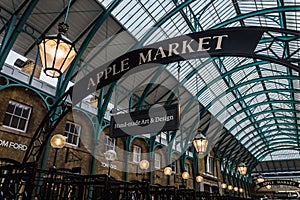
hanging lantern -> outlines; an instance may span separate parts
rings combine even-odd
[[[257,182],[259,183],[263,183],[265,179],[264,179],[262,175],[259,175],[257,178]]]
[[[227,184],[226,183],[222,183],[221,186],[222,189],[226,189],[227,188]]]
[[[64,35],[67,31],[69,27],[68,25],[64,23],[60,23],[58,27],[58,34],[54,35],[48,35],[44,37],[38,45],[39,47],[40,56],[44,71],[46,75],[51,77],[56,78],[60,77],[66,70],[77,54],[75,47],[75,45]]]
[[[241,175],[245,175],[247,172],[247,167],[244,163],[240,163],[239,167],[238,165],[238,170]]]
[[[164,170],[164,174],[167,175],[171,175],[172,173],[172,168],[170,167],[165,167]]]
[[[194,137],[193,144],[197,152],[201,154],[205,153],[207,148],[208,142],[208,141],[199,131],[198,134],[195,138]]]

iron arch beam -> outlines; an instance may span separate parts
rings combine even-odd
[[[282,134],[280,131],[285,130],[289,132],[295,132],[299,131],[299,130],[295,128],[293,129],[283,128],[279,128],[281,129],[275,128],[277,129],[274,129],[266,131],[261,132],[260,134],[264,134],[265,135],[265,139],[271,138],[275,136],[280,136],[280,134]],[[297,135],[294,133],[284,133],[284,136],[287,136],[291,138],[289,139],[297,139]],[[253,145],[251,145],[247,147],[251,151],[252,149],[250,148],[254,148]],[[280,132],[280,133],[270,135],[266,135],[274,132]],[[247,144],[251,141],[249,140],[245,142],[244,145],[247,146]],[[289,138],[280,138],[282,139],[286,139],[286,140]],[[276,124],[273,124],[274,127],[276,127]],[[286,124],[289,125],[289,123]],[[278,139],[273,139],[276,140]]]
[[[272,153],[277,151],[286,150],[295,150],[300,151],[300,148],[297,146],[291,146],[287,147],[286,145],[279,145],[281,146],[277,146],[273,148],[270,150],[269,150],[262,152],[262,154],[258,156],[259,161],[260,160],[262,160],[270,153]]]
[[[39,98],[43,101],[47,108],[48,111],[50,108],[50,107],[47,101],[47,96],[49,99],[50,97],[52,101],[53,99],[53,97],[49,95],[47,95],[47,94],[37,90],[34,88],[28,86],[24,84],[16,84],[10,83],[12,84],[8,84],[4,86],[0,86],[0,92],[5,89],[7,88],[16,87],[23,87],[30,90],[39,96]]]
[[[270,120],[266,118],[264,119],[262,119],[258,121],[256,121],[251,124],[249,124],[245,126],[234,135],[234,137],[238,137],[239,135],[240,134],[245,130],[250,127],[253,126],[253,123],[257,125],[260,125],[260,123],[265,122]],[[262,126],[260,126],[260,128],[261,130],[267,128],[268,128],[279,125],[293,125],[297,123],[293,123],[287,122],[289,123],[284,123],[280,122],[282,123],[272,124],[266,124]],[[294,110],[294,113],[299,113],[300,111],[298,111]],[[241,141],[246,137],[244,136],[239,140]],[[272,113],[271,111],[274,111],[270,109],[270,113]]]
[[[284,125],[282,126],[287,125],[294,125],[290,123],[278,123],[276,124],[268,124],[261,127],[260,127],[261,129],[270,127],[275,126],[279,126]],[[261,120],[257,122],[256,120],[255,124],[259,124],[258,125],[262,122],[267,121],[265,120]],[[247,129],[249,127],[253,125],[251,124],[250,124],[245,127],[243,127],[243,129]],[[230,141],[227,145],[227,148],[231,143]],[[240,134],[243,130],[242,130],[238,133]],[[255,143],[252,144],[255,145]],[[234,136],[235,138],[235,135]]]
[[[274,141],[279,140],[283,140],[290,141],[288,140],[295,141],[297,139],[297,135],[294,134],[296,133],[288,133],[290,132],[286,133],[286,132],[282,133],[281,132],[279,133],[277,132],[282,131],[282,127],[280,130],[274,129],[269,131],[263,132],[261,133],[266,135],[265,136],[266,139],[272,139],[272,138],[277,136],[281,136],[282,138],[278,138],[271,141],[269,142],[272,143]],[[260,142],[259,140],[260,143],[256,143],[256,145],[251,145],[246,148],[248,148],[251,153],[253,149],[257,146],[261,144],[261,140]],[[296,129],[287,129],[287,128],[284,130],[293,131],[299,131]],[[248,141],[243,144],[245,145],[246,147],[249,142],[249,139]],[[273,133],[276,132],[276,134],[268,135],[265,134],[271,133]],[[285,134],[283,135],[287,137],[283,137],[282,136],[282,135],[280,134]]]
[[[216,102],[221,98],[225,96],[227,94],[239,88],[250,84],[255,83],[259,81],[265,81],[281,79],[294,80],[300,80],[300,77],[298,76],[288,75],[286,76],[273,76],[263,77],[246,81],[232,87],[225,91],[221,94],[218,96],[205,107],[205,111],[206,111]],[[292,91],[292,92],[296,92],[300,90],[296,90],[286,89],[287,92]],[[283,92],[286,90],[282,89],[277,89],[278,92],[278,90]],[[266,91],[275,91],[272,89],[268,90]],[[198,93],[197,92],[197,96],[198,98],[201,94],[200,93],[198,97]],[[240,99],[244,99],[246,98],[242,98]],[[230,105],[232,105],[231,103]]]
[[[65,92],[67,86],[72,76],[76,66],[87,47],[92,38],[93,37],[114,8],[120,3],[120,0],[113,2],[105,12],[101,14],[98,21],[97,21],[80,48],[77,55],[71,65],[65,76],[63,81],[59,88],[57,89],[57,93],[58,97],[55,103],[43,119],[32,138],[27,150],[25,154],[23,160],[23,164],[31,160],[37,161],[39,160],[47,142],[51,134],[57,125],[64,116],[70,111],[72,106],[67,103],[67,99],[69,99],[72,95],[72,88]],[[108,102],[102,107],[102,110],[106,109]],[[114,84],[110,85],[110,91],[116,85]],[[48,124],[50,121],[51,123],[49,128]],[[101,115],[104,113],[100,113]]]
[[[121,1],[122,0],[116,0],[109,6],[107,10],[106,10],[102,13],[98,17],[95,21],[95,22],[94,26],[93,26],[85,39],[80,47],[80,48],[77,53],[77,55],[72,62],[67,72],[64,77],[62,84],[59,89],[59,94],[63,93],[66,89],[69,82],[73,76],[75,69],[85,51],[88,47],[88,45],[97,32],[104,22],[109,16],[110,14],[117,6]]]
[[[271,13],[282,12],[299,11],[300,11],[300,7],[298,6],[281,6],[283,7],[270,8],[258,11],[251,12],[246,14],[242,14],[238,16],[223,22],[211,28],[212,29],[216,29],[221,28],[225,26],[241,20],[256,16],[258,16]]]
[[[250,105],[243,109],[239,110],[235,113],[231,115],[223,122],[224,126],[226,124],[232,119],[236,117],[241,114],[246,110],[256,109],[257,107],[270,104],[277,104],[281,103],[286,104],[300,104],[300,101],[290,100],[271,100],[273,101],[269,101],[259,102],[260,103]],[[221,112],[219,112],[216,116],[220,115],[218,114],[220,113],[221,115]]]
[[[247,95],[242,97],[241,99],[244,99],[249,98],[253,96],[256,96],[260,94],[271,93],[285,92],[289,92],[293,93],[291,92],[299,93],[300,91],[300,90],[288,89],[273,89],[271,90],[265,91],[261,91],[253,93]],[[228,105],[227,104],[227,108],[232,106],[237,103],[238,103],[239,100],[236,100],[232,102]],[[221,141],[229,135],[230,133],[231,132],[227,131],[226,132],[221,140]],[[218,149],[220,145],[217,147],[217,151]],[[201,116],[204,114],[199,115]]]
[[[0,50],[0,70],[1,70],[8,55],[10,50],[12,47],[22,29],[33,10],[37,4],[39,0],[31,0],[30,2],[24,1],[23,5],[18,8],[17,12],[20,12],[24,5],[25,6],[28,2],[28,6],[27,6],[22,14],[21,18],[19,20],[17,24],[16,21],[16,14],[20,14],[19,13],[15,13],[10,21],[10,25],[9,28],[6,33],[4,38],[4,42],[1,47]]]
[[[269,145],[268,149],[267,150],[270,148],[270,149],[275,148],[278,146],[294,147],[297,147],[297,142],[291,143],[287,143],[286,141],[283,146],[282,144],[283,144],[281,141],[276,141],[278,142],[275,142]],[[264,146],[260,148],[258,148],[252,153],[256,156],[259,156],[257,155],[255,154],[260,154],[264,152],[265,150],[266,152],[266,147]],[[263,152],[260,152],[261,151]]]
[[[33,160],[33,161],[38,162],[42,154],[44,148],[51,134],[54,130],[56,126],[59,122],[71,109],[71,105],[66,103],[66,99],[69,97],[70,93],[66,92],[63,96],[58,99],[54,105],[51,108],[43,119],[32,138],[30,143],[28,146],[27,151],[26,151],[23,159],[23,163],[29,162]],[[61,108],[61,114],[57,117],[55,113],[56,108]],[[48,122],[52,121],[53,126],[49,127],[48,126]]]
[[[258,113],[254,113],[253,116],[253,117],[257,117],[264,114],[275,113],[287,112],[290,113],[300,113],[300,111],[298,110],[280,109],[275,109],[273,110],[266,110]],[[290,119],[295,120],[299,119],[298,117],[280,116],[276,116],[278,117],[263,118],[265,119],[258,120],[255,122],[253,123],[257,124],[261,122],[272,120],[281,119]],[[244,118],[231,127],[228,131],[231,132],[242,123],[243,123],[248,120],[249,120],[249,117],[246,117]],[[239,131],[235,136],[239,136],[239,132],[240,133]]]

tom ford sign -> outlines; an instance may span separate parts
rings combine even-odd
[[[119,57],[110,63],[105,64],[95,69],[90,73],[76,83],[73,90],[81,91],[73,95],[73,104],[77,104],[80,100],[102,87],[118,80],[119,79],[132,69],[140,66],[144,66],[140,70],[144,69],[152,66],[147,64],[154,63],[165,64],[189,59],[213,56],[242,56],[247,57],[254,55],[254,51],[265,30],[261,28],[229,28],[225,29],[221,29],[199,32],[185,35],[162,41],[127,53]]]
[[[27,146],[23,144],[18,143],[6,140],[0,139],[0,147],[2,147],[18,150],[25,151],[27,150]]]

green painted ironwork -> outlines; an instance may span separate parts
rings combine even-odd
[[[0,58],[0,70],[1,70],[8,55],[13,45],[26,22],[38,2],[38,0],[31,0],[30,2],[24,1],[22,5],[21,4],[18,10],[14,13],[13,18],[10,22],[10,25],[4,40],[5,44],[4,43],[1,47]],[[17,24],[16,22],[16,16],[21,12],[21,8],[22,10],[28,2],[28,5],[22,13],[22,15],[18,22]]]

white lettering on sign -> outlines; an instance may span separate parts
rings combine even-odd
[[[109,166],[109,164],[102,162],[101,161],[101,166],[104,167],[108,168]],[[117,169],[117,166],[114,164],[110,164],[110,168],[115,169]]]
[[[0,138],[0,147],[12,148],[16,150],[26,151],[27,150],[27,146],[22,144],[16,143],[11,141],[1,140]]]

